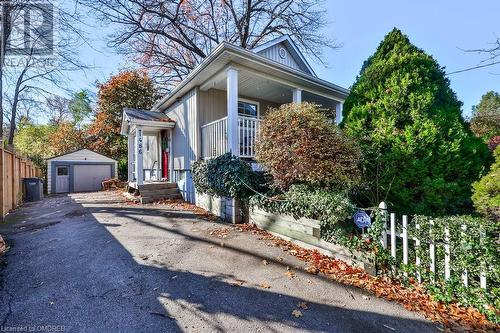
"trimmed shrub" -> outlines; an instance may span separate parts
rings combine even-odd
[[[201,160],[194,163],[192,167],[192,176],[195,187],[198,192],[212,195],[228,197],[245,200],[256,191],[261,190],[264,179],[262,173],[254,172],[248,163],[235,156],[234,157],[230,152],[212,159]]]
[[[292,184],[304,184],[315,185],[327,188],[343,189],[350,188],[359,183],[361,174],[358,167],[361,157],[361,152],[355,143],[344,135],[337,127],[329,123],[327,118],[317,105],[307,103],[295,104],[297,103],[281,105],[278,109],[271,109],[262,122],[256,145],[256,158],[273,177],[275,187],[286,191]]]
[[[473,194],[472,198],[475,207],[478,212],[497,221],[500,221],[500,146],[497,146],[494,152],[495,162],[491,167],[489,173],[484,176],[481,180],[473,184]]]

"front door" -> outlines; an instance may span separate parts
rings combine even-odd
[[[56,169],[56,193],[65,193],[69,192],[69,167],[67,166],[57,166]]]

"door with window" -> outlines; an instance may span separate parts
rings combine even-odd
[[[69,166],[57,166],[56,169],[56,193],[68,193],[69,191]]]

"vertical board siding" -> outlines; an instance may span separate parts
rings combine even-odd
[[[175,121],[176,125],[172,131],[172,144],[173,166],[174,170],[190,170],[192,162],[196,161],[197,157],[197,152],[199,129],[196,125],[198,123],[197,116],[197,92],[195,88],[182,97],[181,101],[175,104],[166,111],[165,114]]]
[[[198,98],[199,90],[195,88],[183,96],[180,101],[166,110],[165,114],[175,121],[176,125],[172,131],[172,153],[173,177],[175,182],[178,182],[181,193],[184,199],[190,202],[194,202],[194,186],[190,174],[192,163],[197,160],[199,156],[200,134],[198,107]]]
[[[293,57],[284,43],[280,43],[270,47],[263,50],[257,53],[263,56],[274,61],[295,69],[300,70],[306,73],[310,74],[308,70],[304,67],[299,65],[299,64]],[[280,57],[279,52],[279,48],[284,48],[286,54],[284,58]]]
[[[10,211],[21,204],[23,199],[23,193],[22,178],[42,177],[42,171],[31,162],[16,154],[0,147],[0,171],[1,179],[0,184],[1,216],[2,220]]]

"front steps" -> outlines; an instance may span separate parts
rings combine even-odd
[[[137,195],[139,193],[139,199],[142,204],[150,203],[156,201],[164,199],[182,199],[182,197],[176,183],[166,183],[159,182],[157,183],[148,183],[141,185],[137,185],[133,188]]]

